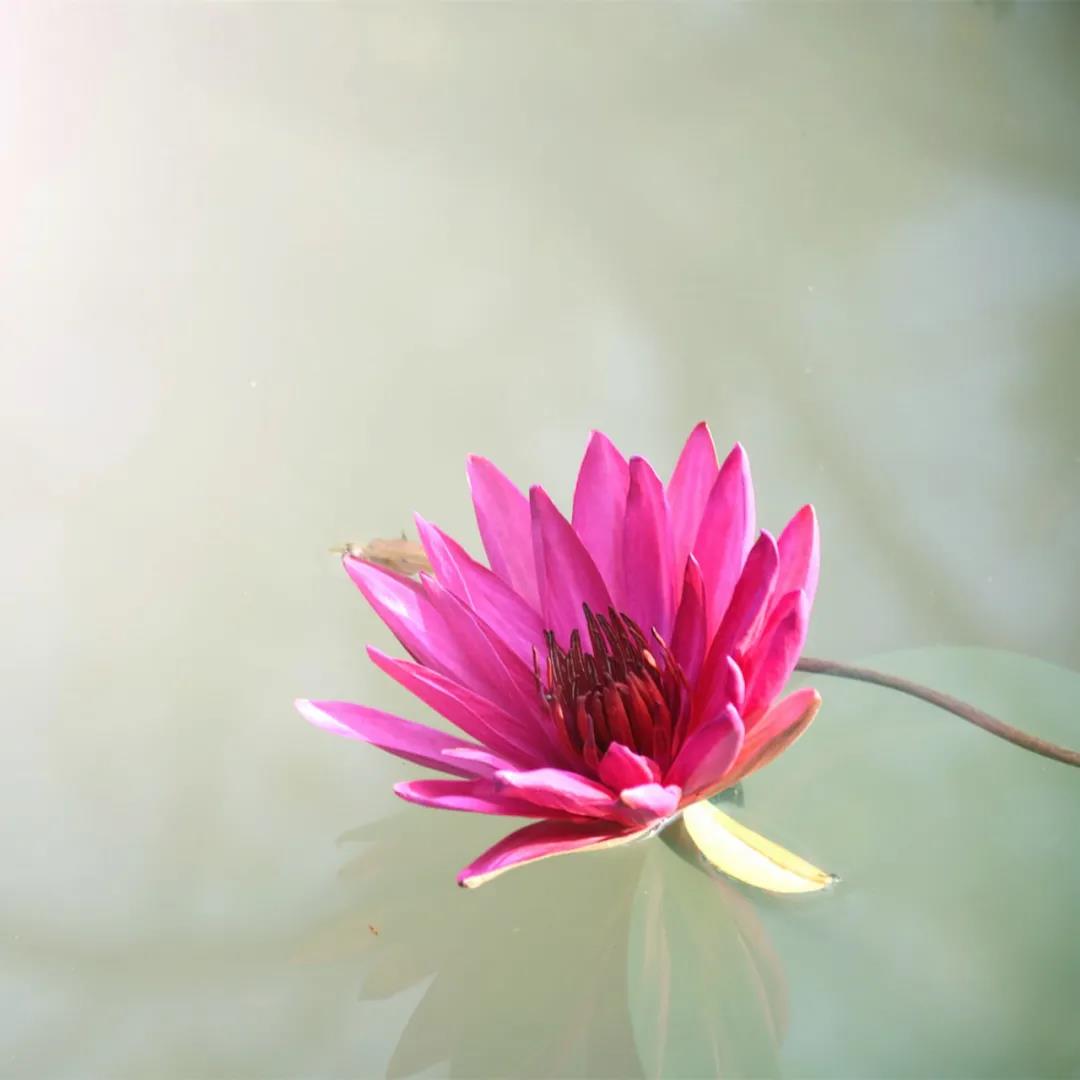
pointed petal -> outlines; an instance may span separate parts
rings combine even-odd
[[[517,796],[536,805],[580,816],[606,817],[618,808],[613,793],[604,786],[572,772],[549,767],[528,771],[503,771],[497,774],[496,780]]]
[[[625,459],[605,435],[594,431],[591,435],[579,472],[573,496],[572,524],[575,531],[590,554],[616,603],[621,605],[623,528],[629,483],[629,467]]]
[[[394,785],[394,793],[406,801],[431,808],[477,813],[525,817],[550,817],[550,814],[528,803],[502,795],[489,780],[458,781],[436,780],[403,781]]]
[[[295,703],[302,716],[314,725],[335,734],[369,743],[397,756],[432,769],[457,775],[472,777],[485,774],[486,769],[478,763],[444,757],[444,750],[470,748],[468,744],[448,734],[362,705],[339,701],[312,701],[300,699]]]
[[[726,695],[729,688],[730,668],[734,656],[741,656],[765,621],[777,571],[777,548],[770,535],[763,531],[750,553],[727,610],[709,647],[695,690],[695,701],[699,714],[707,718],[716,715],[731,698]],[[741,700],[735,707],[741,708]]]
[[[529,490],[533,524],[533,540],[538,580],[540,584],[544,624],[555,632],[557,640],[565,647],[573,630],[579,630],[585,641],[589,640],[582,604],[588,604],[594,611],[605,612],[611,605],[610,594],[591,557],[571,525],[557,509],[542,488],[535,486]]]
[[[711,654],[694,694],[693,703],[693,727],[698,727],[719,717],[729,705],[741,713],[745,701],[745,683],[742,671],[736,660],[729,656],[715,657]]]
[[[623,593],[624,609],[646,634],[654,627],[666,641],[670,638],[673,620],[674,592],[673,574],[674,560],[668,510],[662,483],[647,461],[635,456],[630,463],[630,485],[627,499],[623,551],[624,582]]]
[[[534,764],[551,759],[551,745],[541,731],[453,680],[421,665],[391,657],[374,647],[368,647],[368,655],[378,667],[423,702],[473,738],[520,765]]]
[[[540,723],[543,713],[532,670],[460,600],[432,579],[422,575],[421,584],[425,595],[442,619],[447,629],[447,641],[442,645],[441,657],[450,675],[507,711]]]
[[[733,706],[728,706],[721,717],[707,722],[695,730],[686,740],[664,778],[666,783],[677,785],[683,789],[685,802],[720,789],[740,750],[744,734],[742,720]]]
[[[705,858],[717,869],[740,881],[772,892],[788,894],[818,891],[832,884],[838,879],[754,832],[705,800],[685,809],[683,819],[688,833]]]
[[[594,821],[542,821],[527,826],[505,837],[460,872],[457,883],[467,888],[479,887],[509,869],[551,857],[576,851],[587,851],[624,844],[640,836],[645,829],[628,829],[622,825],[598,820]]]
[[[807,596],[808,602],[812,604],[817,587],[820,559],[820,535],[814,507],[806,505],[797,512],[782,532],[778,542],[779,563],[778,574],[774,596],[779,598],[800,587]]]
[[[442,671],[447,670],[441,658],[451,644],[448,640],[448,632],[444,622],[426,599],[421,584],[387,569],[347,555],[343,560],[344,568],[372,607],[406,650],[419,662]]]
[[[798,660],[806,637],[809,615],[809,606],[806,596],[800,589],[785,596],[777,606],[757,645],[746,657],[744,667],[747,678],[746,701],[744,709],[748,728],[753,726],[762,710],[771,705],[790,677]]]
[[[621,743],[612,741],[599,764],[598,773],[600,781],[613,791],[617,792],[627,788],[659,781],[661,777],[659,767],[651,759],[636,753]]]
[[[539,614],[504,580],[475,560],[455,541],[441,530],[415,515],[419,535],[439,583],[461,600],[526,663],[530,665],[533,647],[543,647],[543,627]]]
[[[821,698],[815,689],[806,687],[795,691],[772,707],[758,723],[748,731],[734,769],[739,779],[767,765],[795,742],[809,726],[820,708]]]
[[[726,660],[726,675],[725,679],[727,700],[742,714],[742,710],[745,703],[746,689],[744,676],[741,667],[733,658],[729,657]]]
[[[682,592],[675,623],[672,640],[672,651],[692,687],[700,673],[705,654],[707,627],[706,605],[703,580],[699,565],[694,557],[690,556],[687,561]]]
[[[644,812],[656,819],[669,817],[678,808],[682,793],[681,789],[674,785],[662,786],[657,783],[649,783],[625,789],[620,792],[620,801],[630,808]]]
[[[777,544],[767,531],[763,531],[751,550],[710,649],[716,649],[723,655],[734,655],[741,651],[747,639],[753,635],[754,628],[764,621],[769,599],[777,578],[778,556]]]
[[[714,443],[707,424],[701,421],[693,430],[685,443],[667,487],[667,497],[671,515],[674,564],[677,570],[675,590],[681,590],[686,561],[693,549],[704,509],[716,479],[719,469]]]
[[[482,542],[492,570],[515,589],[531,605],[539,611],[539,600],[532,549],[531,524],[528,501],[518,488],[494,465],[484,458],[472,454],[467,461],[467,473]]]
[[[755,525],[754,497],[748,460],[742,446],[737,443],[722,466],[713,487],[704,511],[694,547],[694,553],[700,563],[704,580],[711,634],[723,618],[753,540]]]

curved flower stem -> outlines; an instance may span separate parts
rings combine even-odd
[[[797,670],[857,680],[900,691],[950,712],[994,735],[1039,755],[1076,767],[1080,767],[1080,752],[1063,747],[1020,730],[954,697],[928,688],[900,677],[834,661],[811,658],[803,656],[796,666]]]

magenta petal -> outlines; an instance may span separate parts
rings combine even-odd
[[[660,769],[652,759],[636,753],[621,743],[612,742],[599,763],[598,775],[601,782],[613,791],[619,792],[623,789],[660,781]]]
[[[446,640],[440,651],[440,660],[450,668],[449,674],[506,710],[525,717],[541,718],[543,714],[532,671],[490,628],[486,627],[464,603],[433,580],[422,575],[421,580],[425,595],[443,620],[447,630]]]
[[[534,764],[550,759],[552,748],[541,731],[528,722],[524,722],[449,678],[420,665],[391,657],[373,647],[368,647],[368,654],[377,666],[406,689],[467,734],[518,764]]]
[[[754,498],[748,460],[741,445],[736,444],[720,469],[704,511],[694,547],[694,553],[700,563],[704,580],[711,634],[723,618],[753,540],[755,524]]]
[[[480,536],[492,570],[513,587],[533,608],[540,609],[531,538],[531,521],[528,501],[518,488],[491,462],[472,454],[467,461],[467,470]]]
[[[691,555],[687,561],[681,598],[676,617],[671,646],[673,653],[688,681],[692,686],[698,677],[704,659],[707,636],[707,619],[703,580],[699,565]]]
[[[496,777],[499,783],[519,797],[537,805],[576,815],[601,817],[609,815],[616,807],[613,793],[604,786],[573,772],[550,768],[522,772],[502,771]]]
[[[574,491],[572,519],[573,528],[584,544],[617,604],[621,605],[623,528],[629,483],[629,468],[625,459],[605,435],[593,431],[582,461]]]
[[[503,838],[461,871],[458,877],[459,885],[471,888],[485,883],[506,870],[557,855],[612,846],[628,842],[645,830],[611,822],[566,820],[562,821],[542,821],[527,826]]]
[[[797,690],[771,707],[752,729],[748,731],[733,771],[737,777],[741,778],[765,766],[794,743],[812,722],[821,704],[821,698],[814,688],[805,687]]]
[[[394,793],[404,800],[431,808],[477,813],[525,817],[550,816],[531,804],[503,796],[488,780],[460,781],[434,780],[400,782],[394,785]]]
[[[730,705],[741,713],[745,700],[745,682],[741,668],[733,657],[716,655],[711,650],[693,698],[693,716],[695,728],[720,717]]]
[[[630,463],[630,485],[627,499],[623,551],[624,582],[623,591],[623,609],[646,633],[655,628],[665,640],[670,640],[674,608],[673,553],[668,509],[662,483],[647,461],[635,456]]]
[[[768,707],[780,693],[793,671],[805,642],[809,615],[809,606],[806,596],[800,589],[788,594],[781,600],[753,651],[747,655],[744,666],[747,674],[746,702],[744,709],[748,727],[752,726],[762,710]]]
[[[419,662],[442,671],[448,670],[440,659],[448,642],[448,633],[444,622],[428,601],[420,584],[391,571],[347,555],[343,560],[344,568],[375,611],[407,651]]]
[[[741,713],[745,703],[746,689],[744,675],[738,663],[731,657],[725,657],[725,673],[724,684],[727,701],[731,704]]]
[[[778,543],[779,561],[778,574],[774,596],[781,597],[794,590],[801,589],[806,594],[808,602],[812,604],[817,587],[820,559],[820,537],[815,511],[811,505],[806,505],[797,512],[781,533]]]
[[[620,801],[632,809],[646,811],[651,817],[662,818],[670,816],[678,808],[682,794],[681,788],[674,785],[662,786],[657,783],[648,783],[620,791]]]
[[[556,508],[542,488],[535,486],[529,490],[533,524],[533,542],[545,624],[554,631],[558,641],[566,647],[573,629],[579,630],[585,640],[589,640],[582,606],[587,603],[595,612],[606,612],[611,605],[611,598],[604,582],[591,557],[571,525]]]
[[[675,590],[681,590],[686,560],[693,550],[703,512],[719,471],[714,443],[707,424],[703,421],[693,429],[682,450],[667,488],[667,498],[670,511],[673,542],[673,555],[676,571]]]
[[[717,650],[722,655],[732,655],[742,650],[747,639],[752,637],[754,629],[763,623],[777,575],[778,555],[776,543],[768,532],[763,531],[749,553],[729,604],[709,650]]]
[[[485,748],[462,747],[443,750],[443,756],[456,760],[467,761],[474,764],[476,774],[486,776],[492,776],[499,771],[516,767],[514,762],[508,760]]]
[[[504,580],[472,558],[457,542],[416,514],[419,535],[439,583],[462,601],[524,661],[531,666],[532,648],[543,646],[543,627],[539,614]]]
[[[443,754],[446,750],[469,748],[468,744],[443,732],[358,704],[339,701],[310,701],[301,699],[295,703],[302,716],[314,725],[335,734],[369,743],[399,757],[439,771],[470,777],[484,774],[487,770],[480,763],[448,758]]]
[[[669,784],[675,784],[683,789],[685,803],[701,796],[701,792],[718,790],[736,759],[742,744],[744,735],[743,723],[737,711],[730,704],[721,716],[700,726],[686,740],[664,779]]]

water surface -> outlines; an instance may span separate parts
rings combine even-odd
[[[476,450],[565,501],[590,427],[668,470],[691,424],[706,417],[722,445],[741,439],[753,461],[761,523],[775,530],[806,500],[821,516],[825,558],[808,651],[921,678],[1050,738],[1077,746],[1080,326],[1080,23],[1075,6],[986,3],[938,5],[253,6],[7,10],[0,35],[0,223],[0,386],[5,744],[0,829],[5,871],[0,910],[0,1070],[11,1076],[526,1075],[1063,1076],[1080,1070],[1076,776],[910,700],[819,679],[826,705],[808,738],[746,786],[742,820],[844,877],[833,894],[783,903],[710,878],[662,842],[537,865],[466,895],[453,874],[505,830],[502,823],[402,806],[389,787],[412,767],[309,729],[290,708],[294,696],[353,698],[420,719],[422,710],[369,667],[362,645],[390,641],[326,549],[343,541],[409,530],[414,509],[476,547],[462,460]]]

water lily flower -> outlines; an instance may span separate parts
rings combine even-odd
[[[346,571],[412,659],[397,659],[373,647],[367,651],[377,666],[461,731],[457,736],[356,703],[302,700],[297,706],[312,723],[453,777],[407,781],[394,786],[399,797],[426,807],[539,819],[502,839],[459,873],[459,883],[473,887],[508,869],[559,854],[614,846],[658,831],[682,813],[771,762],[805,731],[821,704],[817,691],[806,687],[780,697],[803,647],[819,569],[819,532],[812,506],[800,508],[778,537],[756,529],[754,497],[747,456],[737,444],[721,465],[705,423],[693,429],[666,485],[643,457],[625,458],[605,435],[593,432],[579,470],[569,519],[538,485],[524,495],[491,461],[471,456],[466,467],[487,566],[435,526],[417,516],[418,533],[431,570],[413,578],[351,549],[342,557]]]

